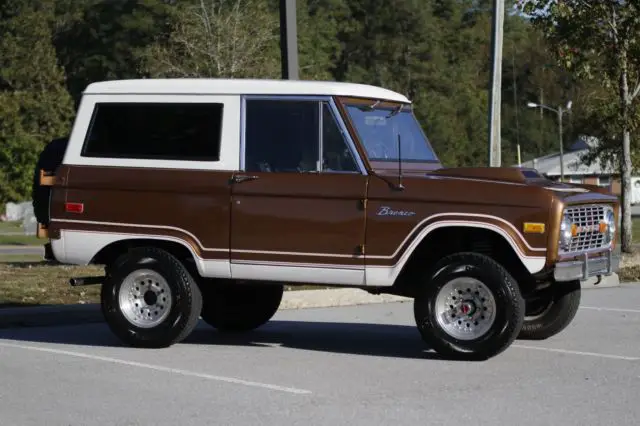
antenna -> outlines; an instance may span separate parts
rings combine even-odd
[[[404,188],[402,181],[403,176],[402,173],[402,166],[401,145],[401,137],[399,132],[397,136],[398,146],[398,176],[399,182],[397,188],[399,190],[403,190]]]

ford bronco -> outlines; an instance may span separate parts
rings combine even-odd
[[[48,239],[45,258],[65,264],[103,264],[104,276],[70,278],[71,285],[101,284],[101,308],[110,330],[127,344],[140,347],[165,347],[185,339],[200,319],[222,332],[246,332],[267,323],[280,307],[284,286],[311,284],[359,288],[369,292],[402,295],[413,299],[415,324],[427,346],[444,355],[483,360],[501,353],[516,339],[545,339],[560,332],[572,321],[580,303],[581,281],[617,271],[620,257],[614,253],[619,203],[612,194],[546,179],[535,170],[519,168],[444,168],[414,115],[412,102],[401,94],[375,86],[335,82],[193,79],[147,79],[97,82],[86,87],[71,133],[56,161],[40,162],[34,200],[39,216],[38,236]]]

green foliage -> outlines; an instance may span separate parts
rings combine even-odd
[[[625,128],[634,132],[640,124],[640,117],[637,100],[640,93],[640,3],[632,1],[612,2],[586,2],[577,0],[557,2],[549,0],[542,2],[535,0],[522,1],[522,8],[526,13],[535,15],[532,19],[533,24],[542,31],[546,38],[554,49],[556,59],[561,66],[578,77],[590,80],[596,79],[608,94],[600,98],[596,103],[600,111],[607,119],[607,132],[617,129],[618,134]],[[629,86],[626,95],[622,93],[621,80],[624,76]],[[549,13],[543,14],[538,12],[543,8],[547,8]]]
[[[541,30],[554,49],[558,63],[576,76],[590,80],[597,78],[605,92],[601,101],[591,101],[586,115],[597,124],[594,133],[601,137],[601,144],[584,158],[588,161],[602,159],[619,168],[622,182],[622,251],[629,251],[632,240],[630,203],[631,175],[633,168],[633,151],[637,151],[638,143],[630,136],[640,127],[640,60],[640,3],[636,1],[588,2],[579,0],[554,1],[524,0],[521,5],[524,11],[531,15],[534,26]]]
[[[77,104],[81,93],[87,85],[95,81],[128,78],[138,78],[146,75],[139,70],[143,54],[152,42],[166,40],[169,29],[170,16],[174,8],[167,1],[155,0],[91,0],[87,1],[67,0],[56,0],[57,8],[56,12],[55,43],[60,62],[64,66],[68,79],[68,89]]]
[[[0,202],[27,197],[34,161],[44,142],[67,133],[74,106],[86,86],[94,81],[130,78],[191,76],[280,78],[279,14],[277,0],[4,0],[0,7],[0,180]],[[405,93],[414,101],[415,112],[445,166],[487,165],[488,109],[491,39],[491,0],[297,0],[299,62],[301,79],[349,81],[380,85]],[[577,69],[602,75],[604,59],[595,66],[582,50],[563,49],[571,54],[571,68],[557,54],[559,45],[538,19],[533,25],[521,16],[508,14],[505,19],[502,112],[503,163],[515,165],[517,146],[521,148],[523,161],[558,150],[557,120],[554,114],[526,107],[527,100],[555,106],[574,100],[573,112],[565,120],[564,134],[568,145],[581,133],[612,136],[616,101],[597,81],[578,79]],[[629,67],[635,66],[637,43],[630,50]]]
[[[70,97],[64,86],[64,72],[57,63],[56,52],[52,43],[52,25],[54,21],[53,3],[44,1],[19,3],[14,1],[5,3],[0,13],[3,18],[0,22],[0,183],[0,203],[28,199],[33,169],[43,144],[52,138],[68,132],[73,110]]]

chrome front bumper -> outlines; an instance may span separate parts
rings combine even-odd
[[[556,281],[586,280],[591,277],[605,275],[610,275],[619,270],[620,259],[620,255],[609,250],[604,256],[589,258],[586,253],[581,255],[581,259],[556,263],[554,271],[554,277]]]

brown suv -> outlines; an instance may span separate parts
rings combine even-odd
[[[415,322],[428,346],[446,355],[485,359],[504,351],[516,338],[543,339],[562,331],[572,320],[580,303],[580,280],[615,272],[620,259],[613,254],[619,203],[615,196],[545,179],[534,170],[514,168],[443,168],[413,113],[411,102],[403,95],[378,87],[346,83],[295,81],[187,79],[102,81],[87,87],[60,164],[41,169],[34,202],[41,214],[39,235],[48,239],[49,257],[66,264],[105,264],[105,276],[71,279],[72,285],[102,283],[102,309],[109,326],[122,340],[134,346],[161,347],[180,341],[192,331],[200,316],[217,330],[239,332],[257,328],[275,315],[283,294],[283,285],[314,284],[360,288],[371,293],[398,294],[414,298]]]

